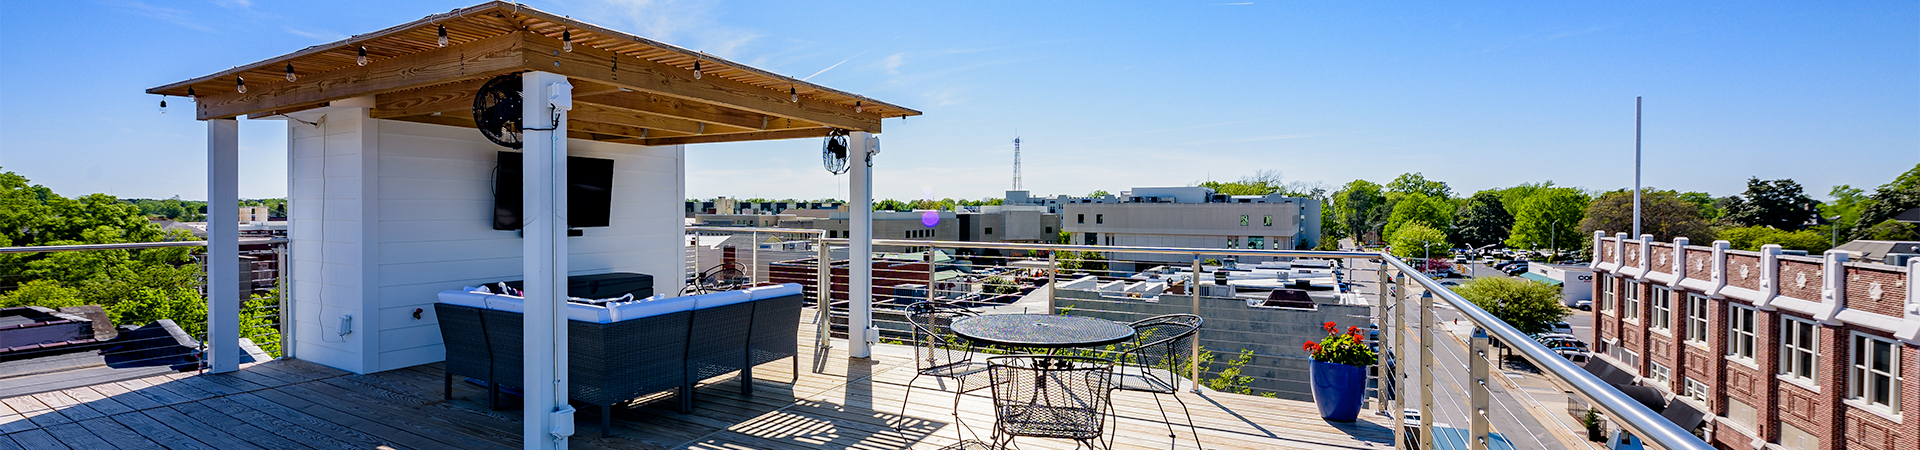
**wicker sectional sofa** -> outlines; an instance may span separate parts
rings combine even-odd
[[[752,394],[752,366],[793,357],[794,373],[798,374],[797,331],[803,296],[800,286],[792,283],[694,296],[649,299],[604,305],[568,302],[569,399],[604,407],[653,393],[677,389],[680,413],[691,412],[694,383],[738,370],[743,393]],[[446,397],[450,399],[455,375],[485,380],[489,388],[489,405],[498,408],[500,386],[523,387],[523,303],[519,297],[452,290],[440,292],[435,308],[446,349]],[[610,414],[602,411],[603,436],[609,432]]]

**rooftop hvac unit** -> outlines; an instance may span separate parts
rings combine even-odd
[[[1916,257],[1920,257],[1920,254],[1908,253],[1888,253],[1883,258],[1883,262],[1886,264],[1903,267],[1907,266],[1909,260]]]

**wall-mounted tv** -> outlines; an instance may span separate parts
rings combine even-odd
[[[569,228],[602,227],[609,226],[614,160],[569,156],[568,161],[568,197],[567,214]],[[494,178],[494,201],[493,230],[517,230],[523,228],[523,169],[522,154],[518,152],[500,151],[498,157],[498,163]]]

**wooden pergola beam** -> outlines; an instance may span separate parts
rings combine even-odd
[[[744,141],[819,137],[825,136],[834,128],[830,127],[815,127],[811,128],[799,128],[771,131],[759,131],[739,133],[716,134],[659,138],[652,138],[641,140],[617,140],[612,142],[639,144],[651,146]]]
[[[721,107],[715,105],[689,101],[637,91],[623,92],[616,94],[583,95],[576,91],[575,102],[592,104],[625,110],[679,118],[716,125],[720,125],[746,130],[757,130],[769,123],[768,116],[756,113]]]
[[[843,129],[880,132],[880,116],[855,113],[851,108],[820,101],[791,102],[786,93],[720,77],[692,78],[690,71],[669,65],[620,55],[588,46],[576,46],[572,52],[561,51],[562,41],[539,35],[526,35],[524,43],[527,69],[545,71],[606,84],[698,102],[717,104],[762,114]]]
[[[309,104],[434,85],[453,80],[486,77],[523,70],[526,64],[521,52],[528,33],[516,32],[471,42],[373,62],[363,67],[352,67],[303,77],[293,82],[266,83],[271,80],[255,80],[257,84],[248,93],[228,92],[202,96],[197,103],[199,120],[227,118],[294,105]]]

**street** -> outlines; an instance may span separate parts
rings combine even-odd
[[[1437,337],[1434,366],[1441,369],[1435,373],[1434,411],[1428,412],[1437,426],[1470,429],[1470,399],[1464,387],[1469,385],[1467,340],[1473,327],[1455,310],[1436,297],[1435,318]],[[1504,435],[1519,448],[1563,449],[1568,448],[1520,402],[1531,399],[1516,399],[1514,394],[1501,383],[1489,383],[1491,405],[1487,415],[1494,432]],[[1406,326],[1405,347],[1397,354],[1403,392],[1404,407],[1417,409],[1420,398],[1419,335],[1419,315],[1417,307],[1393,312],[1403,315]],[[1358,280],[1372,281],[1376,263],[1356,259]],[[1408,290],[1409,305],[1416,305],[1421,289],[1415,285]],[[1366,295],[1373,295],[1377,283],[1363,283],[1356,289]],[[1522,377],[1504,370],[1493,376]],[[1480,274],[1492,273],[1490,268],[1479,267]],[[1392,339],[1383,335],[1384,345],[1390,345]]]

